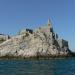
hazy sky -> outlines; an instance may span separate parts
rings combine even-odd
[[[75,51],[75,0],[0,0],[0,33],[8,34],[13,35],[17,34],[17,32],[21,29],[28,28],[32,28],[32,29],[36,28],[40,26],[42,26],[47,23],[48,18],[50,18],[52,22],[54,29],[55,32],[58,33],[58,34],[60,37],[65,39],[69,41],[70,48],[74,51]]]

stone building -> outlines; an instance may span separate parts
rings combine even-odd
[[[29,33],[33,34],[33,30],[31,29],[21,29],[23,30],[19,31],[18,35],[19,33],[19,35]]]
[[[57,40],[60,48],[62,49],[60,50],[68,50],[69,48],[68,43],[69,42],[63,39],[58,39],[60,40]]]
[[[9,35],[8,35],[0,34],[0,43],[1,43],[11,38],[10,37]]]
[[[39,29],[47,35],[45,36],[49,36],[46,38],[51,38],[48,40],[51,45],[51,46],[56,45],[57,47],[58,49],[59,47],[59,50],[65,51],[69,50],[68,41],[64,40],[65,39],[60,39],[58,36],[58,34],[54,32],[50,19],[48,20],[48,24],[45,26]]]

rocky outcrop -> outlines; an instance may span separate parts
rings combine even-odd
[[[68,43],[67,41],[62,39],[60,40],[58,39],[58,35],[54,33],[53,28],[49,20],[48,23],[48,24],[42,27],[38,28],[39,29],[32,31],[34,30],[29,29],[21,30],[18,35],[15,36],[10,38],[11,39],[8,39],[2,43],[0,45],[0,57],[8,56],[11,57],[11,56],[14,57],[26,57],[24,58],[28,57],[32,57],[45,56],[68,56],[69,52],[69,48]]]

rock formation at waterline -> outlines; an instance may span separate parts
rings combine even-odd
[[[9,56],[16,57],[30,57],[45,56],[66,56],[68,55],[70,50],[69,49],[68,43],[67,41],[63,39],[59,39],[58,36],[58,34],[55,34],[53,30],[53,28],[49,20],[48,23],[48,24],[42,27],[37,28],[39,29],[34,30],[28,29],[22,30],[18,33],[19,34],[6,40],[0,43],[0,57],[8,56],[11,57]]]

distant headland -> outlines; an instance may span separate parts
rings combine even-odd
[[[50,20],[48,20],[48,22],[45,26],[41,27],[40,27],[37,29],[36,30],[26,29],[19,31],[17,35],[13,37],[7,36],[9,35],[0,34],[0,56],[1,58],[5,57],[9,58],[7,57],[12,57],[17,58],[15,57],[19,58],[18,57],[22,58],[26,58],[39,57],[64,57],[75,56],[75,53],[71,52],[71,50],[69,48],[68,41],[67,41],[63,39],[59,39],[58,34],[57,35],[54,31]]]

